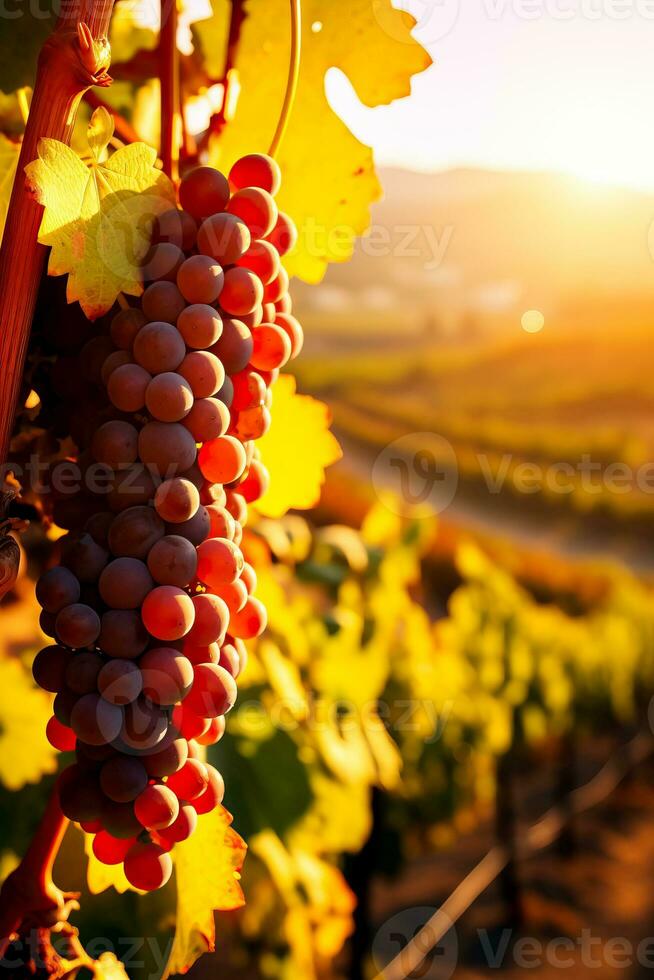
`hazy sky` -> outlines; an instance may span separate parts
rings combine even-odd
[[[346,80],[330,77],[328,91],[335,107],[357,135],[376,149],[378,162],[430,170],[462,165],[537,170],[548,169],[576,174],[589,179],[654,189],[654,0],[395,0],[396,5],[411,10],[420,22],[415,33],[436,61],[430,70],[415,79],[411,98],[372,111],[361,106]]]

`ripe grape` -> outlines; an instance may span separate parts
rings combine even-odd
[[[249,270],[257,276],[264,285],[270,284],[277,276],[280,268],[279,252],[268,241],[258,240],[251,244],[247,251],[239,258],[236,264]]]
[[[234,582],[238,577],[243,565],[243,557],[239,549],[229,540],[222,538],[209,538],[197,548],[198,565],[197,572],[199,580],[216,589],[223,585]]]
[[[282,313],[280,312],[275,314],[274,323],[283,330],[289,338],[291,345],[291,358],[297,357],[303,347],[304,337],[302,326],[296,318],[289,313]]]
[[[114,609],[137,609],[141,604],[153,585],[152,579],[145,564],[140,560],[128,557],[121,557],[115,559],[106,566],[99,579],[99,589],[101,597],[108,606]]]
[[[204,166],[195,169],[183,177],[179,190],[180,203],[183,209],[189,212],[196,221],[200,221],[209,216],[223,211],[228,203],[230,194],[228,181],[223,174],[212,168]]]
[[[59,779],[59,798],[62,811],[67,818],[76,822],[97,819],[101,813],[103,798],[98,777],[93,773],[75,763],[66,768]]]
[[[231,405],[233,398],[233,385],[231,379],[226,375],[222,388],[217,393],[217,397],[229,408]]]
[[[107,386],[108,395],[113,405],[125,412],[140,412],[145,404],[145,394],[152,377],[147,371],[138,364],[129,363],[118,367],[112,373]]]
[[[229,626],[230,632],[233,636],[242,639],[252,639],[260,635],[265,630],[267,623],[267,616],[265,608],[259,600],[250,596],[242,610],[232,615]]]
[[[222,385],[225,377],[225,370],[219,358],[209,351],[192,351],[187,354],[179,366],[179,373],[189,384],[193,394],[196,399],[206,398],[215,395]]]
[[[143,464],[139,462],[115,474],[107,498],[107,502],[110,508],[115,514],[127,509],[147,503],[151,498],[155,489],[153,477]]]
[[[69,690],[79,695],[88,694],[96,691],[98,676],[103,664],[102,656],[93,652],[82,652],[74,655],[69,662],[66,671],[66,685]]]
[[[164,322],[173,325],[186,306],[185,300],[174,282],[160,281],[152,284],[145,291],[142,298],[142,308],[144,316],[144,322]]]
[[[100,784],[103,791],[108,798],[117,803],[126,803],[134,801],[143,791],[148,784],[148,774],[142,763],[136,758],[122,755],[118,755],[104,763],[100,771]]]
[[[135,462],[138,454],[138,433],[135,427],[129,423],[118,420],[113,420],[105,423],[96,430],[91,443],[91,451],[95,460],[106,465],[114,470],[121,469]]]
[[[208,786],[202,795],[194,800],[192,804],[199,816],[210,812],[223,803],[225,788],[223,777],[212,765],[206,765],[209,779]]]
[[[134,340],[133,351],[135,360],[145,369],[153,375],[169,371],[174,371],[178,368],[184,357],[186,348],[183,338],[177,329],[169,323],[161,321],[154,321],[146,324],[139,332]]]
[[[109,531],[109,545],[112,552],[115,556],[145,559],[151,548],[165,533],[165,525],[154,509],[146,506],[134,506],[125,510],[116,517]]]
[[[56,617],[55,626],[57,638],[66,646],[76,649],[90,646],[95,643],[100,633],[100,619],[97,613],[90,607],[81,603],[74,603],[61,610]]]
[[[233,215],[224,212],[205,219],[198,232],[198,250],[203,254],[209,256],[223,266],[233,265],[243,255],[250,245],[251,239],[250,231],[242,220]]]
[[[97,694],[93,693],[88,693],[79,698],[71,713],[70,726],[80,740],[90,745],[101,745],[113,742],[119,735],[123,722],[123,713],[121,708],[106,701]]]
[[[179,269],[177,276],[177,287],[188,303],[193,304],[211,304],[217,300],[223,287],[224,275],[222,268],[215,260],[206,255],[195,255],[186,259]]]
[[[154,545],[148,556],[148,567],[153,578],[158,584],[176,586],[180,588],[187,588],[195,578],[197,571],[197,554],[195,546],[187,539],[179,535],[172,534],[165,536]]]
[[[132,886],[142,891],[152,891],[162,887],[167,883],[171,876],[173,868],[173,863],[170,855],[159,846],[153,843],[136,843],[130,849],[125,857],[124,866],[125,875]]]
[[[270,482],[269,473],[263,464],[257,460],[253,460],[248,472],[247,476],[239,485],[239,490],[247,502],[251,503],[260,499],[267,492]]]
[[[173,648],[159,647],[147,651],[141,659],[140,666],[143,677],[143,693],[155,703],[163,706],[172,705],[180,701],[185,697],[193,682],[193,668],[185,656]]]
[[[241,574],[241,579],[247,587],[249,593],[251,594],[256,591],[257,583],[257,579],[256,572],[252,565],[245,561]]]
[[[116,347],[125,351],[130,351],[135,337],[142,326],[147,322],[146,317],[142,311],[136,308],[130,308],[118,312],[111,322],[110,331],[111,338]]]
[[[141,430],[138,436],[138,453],[143,463],[154,471],[165,477],[186,470],[195,462],[196,452],[196,444],[188,430],[178,423],[153,421],[146,424]]]
[[[278,217],[278,210],[275,201],[267,191],[257,187],[248,187],[236,192],[230,200],[226,210],[242,219],[248,227],[254,239],[264,238],[270,234],[275,227]]]
[[[179,523],[190,519],[197,511],[200,501],[198,489],[187,479],[177,477],[163,482],[157,489],[154,499],[155,508],[161,519],[169,523]]]
[[[240,319],[248,328],[250,331],[255,327],[259,325],[263,322],[263,304],[259,303],[251,313],[242,315]]]
[[[108,533],[114,518],[113,514],[105,511],[101,511],[91,516],[86,522],[84,526],[84,530],[91,535],[94,541],[106,550],[108,547]]]
[[[184,644],[183,649],[184,654],[193,665],[200,663],[218,663],[220,658],[220,647],[215,642],[207,646],[196,645],[188,639]]]
[[[242,316],[252,313],[262,302],[264,290],[261,280],[247,268],[235,266],[225,272],[224,283],[220,297],[220,307],[232,317]]]
[[[101,649],[109,657],[132,660],[139,656],[147,646],[148,640],[147,632],[138,613],[132,610],[110,610],[103,614],[101,629],[98,642]]]
[[[280,256],[286,255],[294,248],[297,241],[297,230],[293,221],[286,213],[279,211],[274,229],[266,236],[267,240],[276,248]]]
[[[135,814],[142,826],[149,830],[163,829],[172,825],[179,814],[179,804],[176,794],[167,786],[156,784],[148,786],[140,793],[135,802],[134,807]],[[173,774],[169,779],[174,779],[177,774]]]
[[[249,362],[253,347],[253,343],[250,330],[241,321],[231,318],[223,318],[223,331],[219,340],[212,346],[211,350],[221,361],[228,375],[232,375],[244,369]]]
[[[105,663],[98,676],[98,689],[105,700],[116,705],[126,705],[137,699],[142,690],[142,677],[140,669],[130,660],[118,659],[112,659]]]
[[[164,422],[177,422],[184,418],[190,411],[193,406],[193,393],[188,383],[181,375],[171,372],[165,372],[152,379],[146,391],[146,405],[148,410],[155,419]]]
[[[216,744],[224,736],[226,725],[224,716],[219,716],[210,720],[209,728],[206,733],[197,737],[197,741],[200,745],[207,746]]]
[[[185,701],[185,707],[198,714],[210,718],[226,714],[233,706],[236,700],[237,692],[236,684],[233,677],[222,666],[206,663],[195,665],[193,686]]]
[[[142,832],[142,826],[135,816],[133,803],[117,803],[105,798],[101,812],[101,820],[104,827],[109,834],[122,840],[133,838]]]
[[[207,398],[198,398],[182,423],[190,432],[196,442],[205,442],[224,434],[228,430],[230,419],[230,414],[226,405],[217,398],[211,397]]]
[[[211,347],[220,337],[222,330],[222,322],[216,310],[212,307],[205,304],[194,304],[187,307],[180,315],[177,321],[177,327],[187,346],[193,349],[202,349]]]
[[[226,509],[216,504],[211,504],[207,508],[211,523],[210,528],[210,538],[226,538],[232,541],[235,531],[235,522],[233,518]]]
[[[279,302],[288,291],[289,285],[289,279],[288,274],[283,266],[280,266],[279,272],[275,278],[264,287],[264,302],[271,302],[275,303]]]
[[[187,521],[168,525],[167,530],[168,534],[173,535],[178,535],[184,538],[194,545],[197,546],[209,536],[210,530],[210,518],[206,508],[201,504],[193,517]]]
[[[246,526],[248,514],[246,502],[242,495],[232,490],[226,491],[226,500],[225,507],[234,519],[237,525]]]
[[[266,387],[260,375],[256,371],[246,370],[233,376],[234,394],[232,402],[232,411],[238,412],[263,404],[266,393]]]
[[[98,746],[93,746],[78,740],[76,746],[76,756],[77,760],[81,765],[96,771],[98,765],[117,755],[116,749],[111,745],[105,744]]]
[[[153,245],[146,256],[144,265],[142,269],[143,278],[147,281],[154,281],[163,280],[174,282],[178,270],[184,259],[184,255],[179,246],[171,242],[161,242]]]
[[[233,582],[214,587],[217,595],[225,602],[230,612],[230,614],[241,610],[244,606],[249,594],[245,585],[239,578]]]
[[[134,844],[133,838],[130,838],[122,840],[113,836],[104,830],[100,830],[94,837],[92,844],[92,849],[95,856],[100,862],[106,865],[115,865],[123,862],[129,850]]]
[[[222,599],[209,593],[202,593],[193,597],[192,602],[194,607],[195,617],[193,628],[189,633],[189,639],[194,645],[203,646],[208,646],[214,643],[222,644],[229,624],[229,611]]]
[[[285,293],[280,299],[273,304],[274,305],[276,314],[278,313],[291,314],[293,307],[292,301],[289,293]]]
[[[127,705],[124,710],[124,720],[120,733],[120,741],[123,751],[132,750],[140,753],[149,752],[162,745],[165,741],[168,729],[168,718],[164,710],[143,697],[139,696],[135,701]]]
[[[80,583],[69,569],[61,566],[56,566],[45,571],[40,577],[36,587],[36,599],[46,612],[57,614],[63,607],[76,603],[80,598]]]
[[[169,586],[158,586],[149,593],[144,602],[141,611],[142,620],[149,633],[158,639],[167,641],[180,639],[187,634],[193,625],[195,617],[194,604],[190,597],[180,588]]]
[[[62,562],[75,576],[80,583],[89,584],[97,580],[109,557],[107,551],[96,543],[88,533],[84,532],[77,534],[71,534],[62,540]]]
[[[239,439],[244,442],[259,439],[269,430],[271,422],[271,417],[270,410],[264,405],[241,411],[238,415],[234,430]]]
[[[166,786],[174,792],[179,800],[190,801],[200,796],[208,786],[209,779],[207,768],[201,761],[189,757],[185,765],[168,779]]]
[[[131,363],[131,358],[128,352],[122,350],[118,350],[109,355],[104,362],[101,371],[101,378],[106,387],[112,373],[119,367]]]
[[[53,715],[49,720],[46,726],[46,737],[49,743],[59,751],[64,752],[74,751],[76,744],[76,737],[73,731],[69,727],[64,725]]]
[[[171,826],[158,832],[158,836],[165,842],[165,844],[170,846],[188,839],[195,831],[197,824],[197,812],[191,804],[184,804],[180,805],[178,817]]]
[[[177,738],[163,747],[140,758],[151,778],[160,778],[169,776],[181,769],[188,757],[188,744],[185,738]]]
[[[229,180],[232,186],[238,190],[249,187],[255,187],[262,188],[270,194],[275,195],[281,187],[281,171],[276,161],[266,154],[252,153],[244,156],[235,162],[229,174]]]
[[[208,718],[201,717],[193,712],[186,705],[182,704],[176,706],[173,711],[173,724],[177,732],[188,742],[207,732],[210,726],[210,722]]]
[[[186,252],[190,251],[196,243],[197,225],[192,216],[186,211],[173,208],[158,216],[155,221],[152,238],[154,242],[171,242]]]
[[[242,474],[246,464],[246,454],[241,442],[232,436],[225,435],[204,443],[198,454],[198,461],[202,474],[206,479],[217,483],[228,484],[238,479]]]

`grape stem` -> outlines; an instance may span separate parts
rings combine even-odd
[[[161,157],[164,171],[175,183],[179,177],[179,157],[181,130],[180,103],[180,62],[177,44],[177,29],[178,21],[176,0],[161,0],[161,23],[158,52],[161,101]]]
[[[22,176],[25,166],[36,158],[39,139],[47,136],[69,144],[81,97],[93,85],[107,86],[112,81],[109,75],[110,49],[106,39],[114,0],[72,0],[64,5],[55,28],[41,50],[33,96],[25,131],[0,251],[0,362],[3,374],[0,390],[0,463],[6,462],[20,391],[30,330],[47,249],[38,244],[37,237],[43,209],[29,194]]]
[[[79,907],[77,893],[65,893],[56,887],[52,879],[53,866],[69,822],[61,811],[57,781],[38,827],[20,864],[7,878],[0,891],[0,959],[4,956],[9,944],[25,929],[40,928],[50,929],[67,920],[70,912]]]
[[[301,8],[301,0],[290,0],[291,30],[291,45],[289,69],[286,89],[280,117],[269,150],[270,156],[276,157],[281,143],[286,133],[298,86],[301,58],[302,21]]]

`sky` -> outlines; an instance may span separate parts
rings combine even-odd
[[[414,80],[412,95],[389,106],[371,110],[361,105],[347,79],[333,71],[328,79],[328,95],[332,104],[359,138],[375,148],[377,163],[428,171],[460,166],[572,173],[589,181],[654,190],[654,0],[395,0],[395,5],[411,11],[419,22],[414,34],[429,51],[436,64]]]

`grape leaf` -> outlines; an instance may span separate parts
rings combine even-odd
[[[231,827],[232,817],[222,806],[199,818],[197,829],[191,838],[175,847],[173,852],[177,887],[177,912],[175,937],[165,976],[186,972],[199,956],[214,949],[215,939],[214,910],[227,911],[237,909],[245,903],[237,877],[245,857],[246,845]]]
[[[270,488],[255,505],[260,515],[278,519],[291,509],[310,509],[318,502],[325,468],[340,459],[342,454],[337,440],[329,430],[330,414],[328,407],[312,397],[296,394],[296,382],[293,376],[281,375],[273,387],[272,424],[267,434],[258,441],[262,459],[270,474]]]
[[[351,256],[355,237],[366,231],[370,221],[370,204],[380,197],[380,185],[374,171],[372,151],[357,140],[329,105],[325,92],[326,71],[335,67],[344,71],[364,105],[373,107],[410,94],[410,76],[426,69],[432,60],[410,35],[415,20],[405,12],[393,8],[390,0],[305,0],[303,7],[303,50],[298,93],[278,159],[285,179],[278,197],[280,207],[294,218],[300,231],[298,246],[286,260],[288,272],[310,282],[320,282],[328,262],[345,262]],[[265,5],[248,1],[236,56],[241,91],[233,122],[210,141],[210,162],[227,170],[242,153],[268,150],[278,119],[288,74],[290,25],[287,0],[270,0]],[[214,2],[215,17],[196,26],[209,73],[219,78],[222,61],[215,54],[224,31],[224,1]]]
[[[0,715],[2,722],[0,729],[0,780],[9,790],[18,790],[28,783],[38,782],[43,775],[54,773],[57,767],[57,751],[50,746],[45,736],[45,727],[51,715],[51,697],[35,687],[28,670],[20,660],[12,657],[0,659]]]
[[[38,159],[26,167],[27,180],[36,198],[45,207],[38,240],[52,248],[48,270],[50,275],[68,274],[67,296],[69,303],[78,300],[87,317],[94,319],[108,311],[122,292],[136,296],[142,293],[140,266],[149,246],[150,231],[154,218],[175,204],[175,193],[171,181],[155,167],[156,151],[141,142],[122,147],[105,160],[106,147],[113,133],[113,122],[109,113],[103,108],[94,111],[89,128],[89,143],[93,155],[88,167],[71,148],[56,140],[41,139],[38,146]]]
[[[0,242],[5,223],[21,147],[19,143],[10,140],[4,134],[0,134]]]

